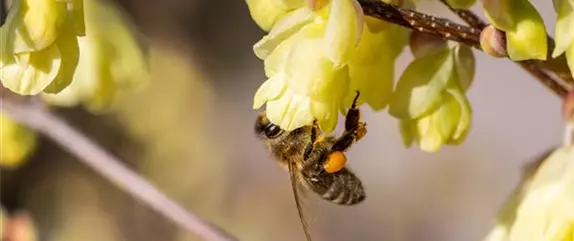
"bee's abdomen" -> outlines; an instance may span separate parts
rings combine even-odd
[[[366,197],[364,189],[360,180],[350,171],[346,168],[345,168],[335,173],[323,173],[320,178],[310,181],[309,184],[311,189],[324,199],[340,205],[354,205],[363,201]]]

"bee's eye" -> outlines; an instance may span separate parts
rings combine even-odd
[[[266,137],[272,139],[278,137],[283,131],[279,126],[270,123],[270,124],[266,126],[264,130]]]

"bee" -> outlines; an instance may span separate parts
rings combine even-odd
[[[348,160],[345,153],[351,146],[367,134],[366,123],[360,121],[360,112],[356,104],[359,97],[358,90],[351,107],[346,114],[344,131],[340,137],[328,136],[323,136],[316,120],[310,125],[290,131],[283,130],[277,125],[270,122],[263,110],[255,120],[255,131],[258,137],[262,139],[267,149],[275,158],[284,169],[288,170],[298,211],[307,240],[311,240],[302,208],[302,201],[299,194],[300,186],[316,194],[323,199],[336,204],[348,206],[358,204],[365,200],[366,196],[361,180],[346,166]]]

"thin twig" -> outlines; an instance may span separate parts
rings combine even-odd
[[[237,240],[213,225],[188,212],[181,206],[169,198],[144,179],[121,164],[120,160],[109,153],[87,137],[72,127],[62,119],[41,106],[2,97],[0,103],[0,109],[14,119],[30,128],[43,134],[68,151],[125,191],[144,203],[184,229],[201,237],[205,240],[216,241],[232,241]]]
[[[446,39],[462,43],[473,47],[482,51],[480,44],[480,34],[482,29],[478,25],[470,27],[453,22],[445,18],[441,18],[411,10],[377,0],[358,0],[362,7],[365,14],[374,17],[418,31],[440,36]],[[542,70],[540,67],[546,63],[552,67],[557,63],[550,64],[550,61],[545,61],[529,60],[519,62],[520,65],[527,70],[541,82],[549,88],[559,96],[562,97],[568,92],[567,88]],[[553,67],[547,69],[554,72],[557,77],[571,76],[568,68],[565,69]],[[560,61],[558,58],[553,61]]]
[[[557,68],[553,66],[562,65],[557,59],[550,59],[547,61],[535,61],[531,60],[525,61],[517,61],[516,63],[520,65],[524,69],[537,78],[541,83],[545,85],[556,93],[561,96],[565,96],[567,93],[566,89],[549,75],[543,71],[540,67],[548,69],[552,71],[560,78],[567,82],[572,82],[572,77],[567,71],[566,75],[561,75],[552,69]],[[460,18],[472,27],[480,29],[486,28],[488,24],[470,10],[456,9],[451,6],[444,0],[439,0]],[[547,35],[548,43],[548,56],[550,56],[555,45],[554,39]],[[569,70],[564,60],[564,65],[566,65],[566,69]]]

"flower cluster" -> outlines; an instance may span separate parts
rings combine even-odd
[[[500,212],[495,226],[484,240],[489,241],[569,241],[574,240],[574,146],[565,146],[554,151],[544,160],[538,163],[539,167],[529,175],[526,175],[523,182],[510,197]]]
[[[57,93],[70,83],[79,58],[79,51],[77,37],[85,35],[82,8],[82,1],[58,1],[54,0],[42,1],[23,0],[14,2],[6,22],[0,29],[0,77],[5,87],[19,94],[26,95],[35,95],[43,91],[50,93]]]
[[[465,93],[469,88],[474,77],[475,60],[472,51],[466,46],[458,44],[449,45],[444,40],[420,33],[412,33],[410,47],[415,59],[407,68],[402,75],[395,90],[389,109],[389,113],[400,120],[401,131],[405,145],[410,146],[415,140],[420,149],[427,152],[437,152],[443,144],[459,144],[466,138],[471,122],[471,109]]]
[[[111,101],[119,88],[144,79],[147,73],[146,66],[141,50],[125,19],[119,9],[110,2],[95,0],[16,0],[12,5],[5,24],[0,28],[0,76],[3,86],[18,94],[25,95],[35,95],[40,94],[51,103],[62,105],[74,105],[80,102],[85,102],[94,110],[106,107]]]
[[[253,108],[257,109],[266,104],[268,119],[287,130],[292,130],[309,124],[316,119],[324,132],[331,132],[337,124],[339,111],[346,111],[350,106],[355,92],[360,90],[359,104],[366,103],[376,110],[383,109],[388,105],[392,91],[394,74],[394,62],[407,42],[408,30],[400,28],[364,15],[361,7],[356,0],[248,0],[247,2],[252,16],[261,28],[270,32],[254,46],[255,54],[265,62],[265,73],[268,78],[255,93]]]
[[[83,102],[87,108],[93,111],[105,109],[112,103],[117,92],[121,90],[145,83],[148,79],[148,70],[146,60],[133,33],[130,29],[133,28],[118,7],[109,2],[93,0],[85,0],[85,23],[87,33],[85,37],[78,40],[81,48],[80,60],[74,76],[74,81],[66,88],[56,95],[44,94],[44,99],[53,104],[64,106],[72,106]]]

